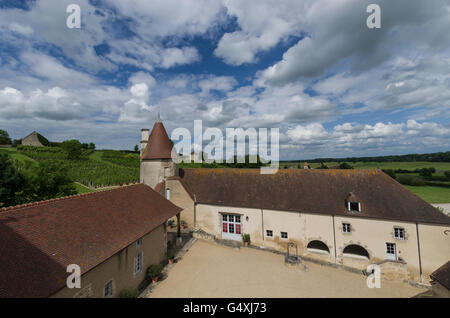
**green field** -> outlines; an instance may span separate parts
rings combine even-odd
[[[133,182],[139,181],[139,155],[125,151],[105,150],[87,151],[83,160],[77,160],[73,161],[65,159],[65,155],[62,149],[53,147],[42,147],[38,148],[30,147],[26,148],[0,148],[0,153],[5,153],[9,155],[18,162],[23,163],[30,161],[34,163],[43,160],[47,160],[58,161],[66,165],[68,174],[75,182],[75,186],[78,193],[92,192],[95,187],[111,186]],[[428,168],[434,167],[438,172],[433,176],[441,176],[443,171],[450,171],[450,162],[358,162],[354,163],[348,162],[356,169],[401,169],[413,171],[417,169]],[[405,186],[411,191],[429,203],[450,203],[450,188],[431,186]],[[303,162],[282,162],[279,167],[299,166],[303,166]],[[324,162],[329,167],[338,166],[339,162]],[[319,167],[321,163],[312,163],[309,165],[313,168]],[[418,173],[408,173],[412,175],[418,176]],[[440,182],[446,184],[450,183],[447,181]],[[184,164],[184,166],[189,166],[194,164]]]
[[[437,187],[431,186],[411,186],[405,185],[405,187],[424,200],[429,203],[450,203],[450,188]]]
[[[378,169],[376,168],[385,169],[398,169],[411,170],[434,167],[436,170],[445,171],[450,170],[450,162],[354,162],[347,162],[351,165],[356,169]],[[280,167],[289,166],[296,166],[300,165],[303,166],[303,162],[280,162]],[[340,163],[336,162],[323,162],[330,168],[334,166],[339,166]],[[320,166],[320,163],[308,163],[312,168],[316,168]]]

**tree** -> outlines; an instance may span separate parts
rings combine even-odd
[[[22,188],[24,184],[24,178],[22,174],[18,172],[13,163],[10,159],[6,154],[0,154],[0,207],[8,206],[13,205],[20,203],[19,196],[16,195]]]
[[[68,159],[71,160],[79,160],[82,154],[82,145],[78,140],[74,139],[71,140],[67,140],[62,143],[62,147],[67,153]]]
[[[93,150],[96,148],[95,144],[92,142],[90,142],[88,148],[88,149]]]
[[[0,145],[10,145],[11,143],[11,138],[9,136],[8,132],[5,130],[0,130]]]
[[[353,169],[353,166],[352,166],[346,162],[344,162],[340,164],[339,167],[341,169]]]
[[[67,169],[63,164],[53,161],[40,161],[38,167],[30,167],[26,170],[25,175],[26,183],[24,189],[24,194],[28,202],[29,201],[35,201],[46,200],[58,197],[76,194],[76,190],[74,186],[73,181],[67,174]]]
[[[138,145],[135,145],[134,148],[134,152],[139,152],[139,148]]]
[[[450,180],[450,169],[449,171],[445,171],[445,173],[444,173],[447,179]]]
[[[329,167],[322,162],[321,161],[321,165],[316,169],[329,169]]]
[[[424,168],[419,171],[419,175],[423,177],[432,177],[432,170],[427,168]]]
[[[391,177],[391,178],[396,179],[396,174],[394,170],[390,169],[385,169],[387,170],[381,170],[385,173]]]

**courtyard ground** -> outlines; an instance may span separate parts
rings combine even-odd
[[[329,266],[306,262],[307,271],[303,271],[299,266],[289,267],[285,265],[283,255],[273,253],[245,247],[238,249],[231,247],[219,245],[209,241],[197,240],[181,258],[168,270],[168,277],[157,284],[147,296],[164,298],[173,297],[189,298],[204,297],[208,298],[213,297],[267,297],[271,298],[280,297],[411,297],[425,291],[426,289],[411,286],[407,283],[382,280],[380,289],[369,289],[366,284],[366,277],[362,275]]]

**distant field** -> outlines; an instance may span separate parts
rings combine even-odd
[[[431,186],[409,186],[405,185],[405,187],[424,200],[429,203],[450,203],[450,188],[437,187]]]
[[[16,148],[0,148],[0,153],[5,153],[7,154],[14,159],[23,163],[26,161],[35,161],[29,157],[22,154],[17,151]]]
[[[450,162],[355,162],[357,163],[347,162],[351,165],[356,169],[378,169],[376,168],[385,169],[399,169],[412,170],[424,168],[429,168],[433,167],[437,170],[445,171],[450,170]],[[303,162],[281,162],[280,165],[281,167],[288,166],[296,166],[300,165],[303,166]],[[334,166],[338,166],[340,164],[337,162],[323,162],[330,168]],[[320,166],[320,163],[311,163],[309,164],[312,168],[316,168]]]

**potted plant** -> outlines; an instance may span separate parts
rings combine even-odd
[[[174,220],[173,219],[169,219],[168,222],[168,224],[169,228],[173,228],[174,226]]]
[[[250,243],[250,234],[243,234],[242,238],[244,243],[244,247],[245,246],[247,247]]]
[[[181,229],[183,229],[187,227],[187,222],[185,220],[181,220],[180,226],[181,224]]]
[[[169,264],[173,264],[173,261],[175,257],[175,250],[173,249],[168,249],[168,252],[167,252]]]
[[[163,267],[161,264],[151,264],[147,270],[147,275],[151,278],[153,283],[156,283],[162,271]]]

